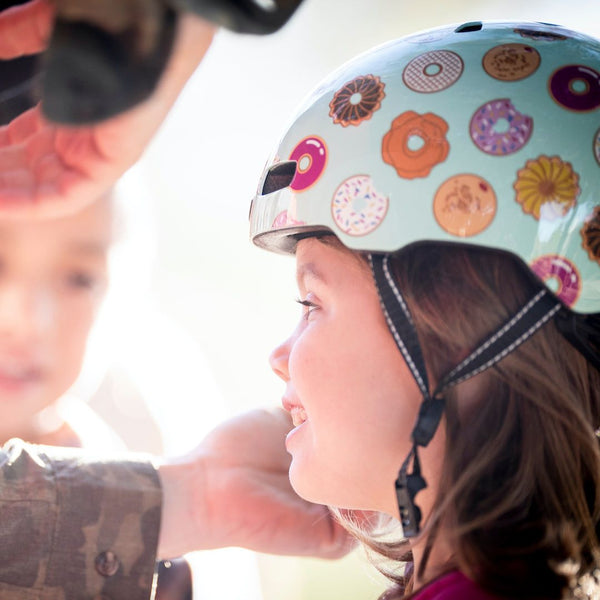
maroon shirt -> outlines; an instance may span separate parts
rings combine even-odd
[[[489,593],[478,586],[459,571],[453,571],[435,580],[413,595],[412,600],[500,600],[498,596]]]

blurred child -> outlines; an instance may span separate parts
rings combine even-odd
[[[256,245],[295,256],[302,317],[294,333],[271,355],[271,367],[286,382],[282,402],[296,424],[285,441],[292,458],[289,479],[303,498],[345,509],[339,514],[371,548],[390,560],[389,573],[399,586],[385,597],[409,596],[419,600],[599,598],[600,591],[600,451],[597,433],[600,426],[600,120],[600,42],[561,28],[542,24],[468,24],[425,32],[378,48],[343,66],[310,97],[279,145],[251,207],[251,234]],[[379,530],[351,511],[379,510],[388,526]]]
[[[108,279],[108,258],[114,231],[114,205],[112,196],[108,194],[75,213],[53,219],[0,221],[0,437],[2,443],[13,437],[44,445],[100,447],[107,452],[124,448],[124,444],[100,418],[81,400],[70,403],[65,411],[61,409],[60,400],[75,381],[80,371],[90,330],[107,289]],[[159,574],[156,598],[164,600],[191,600],[191,573],[185,559],[158,563]],[[68,409],[75,410],[76,418],[72,419]],[[89,432],[93,430],[93,443]]]
[[[107,288],[107,265],[113,230],[112,201],[108,195],[70,216],[53,219],[3,221],[0,226],[0,438],[3,442],[12,437],[19,437],[30,442],[53,445],[81,446],[85,440],[56,410],[56,403],[75,381],[81,368],[89,332]]]

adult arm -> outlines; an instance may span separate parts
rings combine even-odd
[[[285,448],[284,439],[291,427],[289,415],[281,409],[271,410],[254,410],[225,422],[210,433],[192,454],[181,459],[162,464],[159,471],[164,491],[163,519],[158,552],[161,558],[175,557],[191,550],[236,546],[267,553],[337,558],[348,552],[352,546],[348,534],[335,520],[327,507],[310,503],[302,499],[292,490],[288,475],[290,457]]]
[[[161,492],[157,473],[149,461],[129,455],[126,460],[104,460],[88,457],[78,450],[25,444],[19,440],[12,440],[0,452],[0,597],[53,600],[70,600],[101,597],[116,600],[148,600],[152,586],[161,507]]]
[[[282,441],[290,426],[287,413],[256,410],[226,422],[206,437],[194,452],[183,458],[165,462],[156,471],[149,461],[130,455],[112,460],[92,457],[79,450],[29,445],[15,439],[0,450],[0,597],[68,600],[99,596],[117,600],[146,600],[150,597],[156,558],[171,558],[193,550],[238,546],[269,553],[319,556],[330,558],[341,556],[352,547],[345,531],[334,521],[327,508],[303,501],[291,489],[288,478],[289,459]]]
[[[214,26],[188,12],[179,17],[177,33],[171,57],[155,91],[150,98],[129,111],[96,125],[73,127],[52,124],[43,117],[40,105],[28,110],[0,129],[0,217],[54,216],[74,211],[106,192],[127,169],[135,163],[162,122],[187,81],[206,53],[214,34]],[[0,12],[0,58],[5,60],[44,51],[51,31],[54,10],[49,0],[31,0]]]

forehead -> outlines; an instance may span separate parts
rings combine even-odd
[[[75,213],[54,219],[43,219],[15,221],[0,221],[0,242],[3,248],[23,246],[31,250],[36,249],[49,252],[56,247],[69,247],[85,249],[95,248],[96,252],[107,251],[112,241],[113,235],[113,202],[110,196],[106,196]]]
[[[301,240],[298,244],[296,250],[297,275],[298,283],[303,285],[308,279],[317,280],[328,285],[345,282],[364,283],[372,283],[370,271],[366,263],[361,256],[345,247],[332,236],[324,238],[309,238]]]

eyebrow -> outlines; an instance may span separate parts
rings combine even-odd
[[[89,240],[75,240],[67,244],[66,248],[69,253],[72,253],[89,256],[102,256],[106,254],[110,246],[109,242]]]
[[[319,270],[314,262],[307,262],[299,265],[296,276],[299,286],[305,282],[306,280],[311,278],[326,283],[326,279],[321,270]]]
[[[112,245],[112,240],[94,239],[75,239],[67,240],[62,248],[69,254],[78,254],[86,256],[101,256],[106,254]],[[0,227],[0,244],[9,243],[13,238],[13,232],[8,228]]]

